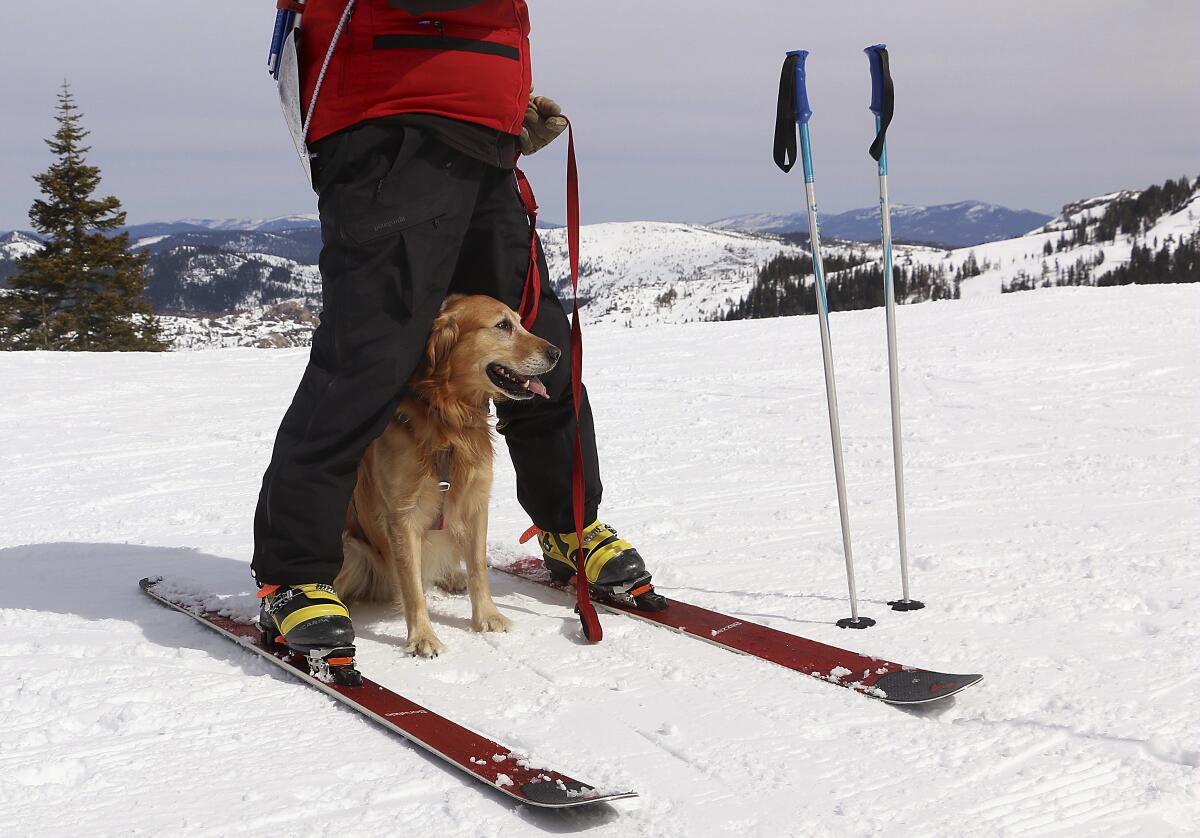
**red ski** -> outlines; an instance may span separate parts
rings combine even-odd
[[[898,705],[924,703],[945,699],[982,680],[982,674],[959,675],[935,672],[891,662],[803,638],[743,619],[733,617],[675,600],[668,600],[668,606],[664,611],[648,612],[599,597],[593,600],[607,610],[628,615],[737,652],[753,656],[885,702]],[[541,559],[528,557],[494,569],[558,590],[567,591],[566,587],[553,582]]]
[[[183,613],[285,669],[298,678],[506,795],[529,805],[546,808],[570,808],[637,796],[634,792],[603,792],[561,773],[530,766],[523,757],[504,746],[462,726],[364,677],[362,686],[345,686],[325,682],[311,675],[305,661],[289,656],[286,649],[261,646],[257,625],[238,622],[190,604],[173,601],[155,589],[159,578],[141,579],[140,588],[157,601]]]

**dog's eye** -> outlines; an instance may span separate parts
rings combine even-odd
[[[501,321],[496,324],[495,328],[500,329],[504,331],[512,331],[512,326],[511,322],[506,319]]]

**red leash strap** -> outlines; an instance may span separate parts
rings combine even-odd
[[[583,446],[580,442],[580,401],[583,395],[583,331],[580,326],[580,171],[575,163],[575,130],[569,119],[566,123],[566,250],[570,254],[571,270],[571,400],[575,406],[575,462],[571,469],[571,492],[575,502],[575,539],[580,548],[576,561],[575,580],[576,605],[583,625],[583,636],[595,644],[604,639],[604,629],[600,629],[600,620],[592,603],[583,553],[583,510],[584,498],[583,475]]]
[[[573,294],[570,349],[572,395],[576,424],[572,470],[572,490],[573,512],[578,545],[576,582],[577,594],[577,608],[585,637],[591,642],[599,642],[604,635],[591,599],[584,560],[583,537],[585,497],[584,467],[580,434],[580,404],[582,393],[582,340],[578,300],[580,223],[578,177],[572,126],[568,119],[567,194],[567,224],[568,248]],[[536,221],[538,208],[531,185],[522,171],[516,167],[515,173],[522,202],[529,218],[531,230],[530,261],[518,313],[525,328],[530,330],[539,311],[541,278],[538,266]],[[522,544],[538,530],[533,527],[522,536]]]
[[[531,230],[529,263],[526,280],[518,310],[523,328],[530,330],[537,316],[540,299],[540,289],[541,279],[537,256],[537,238],[536,229],[538,206],[531,186],[526,176],[520,168],[514,168],[520,196],[529,220]]]
[[[603,632],[590,597],[590,590],[586,572],[583,538],[585,503],[584,465],[580,435],[580,406],[582,391],[582,340],[578,298],[580,221],[578,176],[572,126],[568,119],[567,202],[568,248],[573,294],[573,304],[571,322],[571,377],[573,404],[576,420],[576,428],[572,476],[573,506],[578,548],[577,561],[577,606],[585,638],[594,643],[602,640]]]

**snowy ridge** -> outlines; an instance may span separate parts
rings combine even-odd
[[[1139,194],[1139,190],[1124,190],[1120,191],[1072,202],[1064,206],[1061,213],[1038,229],[1030,231],[1029,236],[1045,232],[1058,232],[1068,229],[1083,219],[1095,220],[1102,216],[1106,209],[1116,200],[1128,197],[1134,197]]]
[[[705,226],[657,222],[623,222],[585,225],[580,230],[580,294],[588,324],[614,323],[629,326],[666,322],[675,323],[708,320],[743,297],[754,284],[759,269],[773,257],[783,254],[798,256],[807,253],[807,248],[784,242],[776,237],[713,229]],[[551,278],[562,299],[570,300],[570,282],[565,229],[545,231],[541,234]],[[830,253],[843,253],[850,249],[830,241],[825,249]]]
[[[604,616],[605,642],[583,645],[569,598],[494,573],[493,596],[516,627],[503,636],[471,633],[466,598],[432,593],[429,610],[449,651],[433,661],[404,656],[404,617],[380,607],[354,607],[361,667],[368,676],[558,769],[642,796],[577,819],[545,818],[488,794],[187,618],[151,602],[136,586],[140,577],[165,574],[197,597],[248,615],[253,606],[251,517],[276,430],[306,363],[308,350],[141,353],[0,353],[3,483],[11,502],[1,506],[0,807],[5,835],[301,835],[526,836],[568,831],[593,838],[717,838],[727,836],[1184,836],[1200,835],[1200,698],[1193,666],[1200,657],[1200,546],[1199,285],[1069,289],[903,306],[898,312],[913,590],[929,607],[901,616],[883,604],[898,593],[886,351],[879,310],[832,314],[852,528],[863,613],[880,624],[851,637],[832,622],[848,615],[816,317],[591,330],[585,360],[603,461],[606,518],[638,546],[667,595],[829,643],[948,671],[984,671],[987,681],[935,712],[905,713],[811,679],[628,619]],[[532,553],[515,538],[527,526],[504,445],[498,445],[488,553],[499,563]],[[264,731],[283,731],[270,739],[270,776],[264,779]]]
[[[41,249],[41,242],[31,234],[18,231],[12,231],[0,236],[0,260],[15,260],[36,252]]]
[[[908,262],[941,265],[950,271],[959,269],[970,259],[975,259],[983,269],[981,275],[964,280],[961,286],[962,297],[1000,294],[1002,285],[1015,279],[1022,273],[1037,278],[1045,277],[1052,282],[1070,266],[1080,261],[1089,264],[1097,277],[1128,261],[1133,244],[1178,244],[1200,229],[1200,180],[1190,198],[1180,209],[1162,215],[1143,236],[1119,235],[1112,241],[1092,242],[1045,254],[1048,241],[1053,248],[1066,231],[1083,218],[1097,220],[1114,199],[1138,195],[1136,191],[1119,192],[1066,205],[1062,214],[1042,227],[1018,238],[958,249],[943,253],[914,250],[896,258],[898,263]]]
[[[962,201],[932,206],[893,204],[891,210],[894,237],[901,240],[965,246],[1003,239],[1022,234],[1049,220],[1049,216],[1028,210],[1015,210],[979,201]],[[876,206],[839,213],[823,213],[820,218],[821,232],[825,236],[855,241],[877,242],[880,234],[880,207]],[[710,223],[712,227],[766,233],[808,232],[807,216],[803,213],[757,213],[724,218]]]
[[[198,231],[236,231],[275,232],[285,230],[319,227],[319,216],[315,213],[302,213],[263,219],[235,218],[215,219],[189,218],[167,221],[160,221],[129,225],[124,228],[133,238]]]

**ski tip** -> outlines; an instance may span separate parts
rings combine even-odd
[[[148,591],[155,585],[163,580],[163,576],[154,576],[143,578],[139,581],[139,585],[142,590]]]
[[[632,791],[616,792],[601,792],[579,781],[546,779],[525,783],[519,787],[520,797],[525,801],[536,806],[552,808],[574,807],[637,797],[637,793]]]
[[[983,680],[983,674],[951,674],[917,670],[888,673],[873,684],[874,688],[881,691],[886,695],[880,697],[883,702],[900,705],[928,703],[950,697]]]

